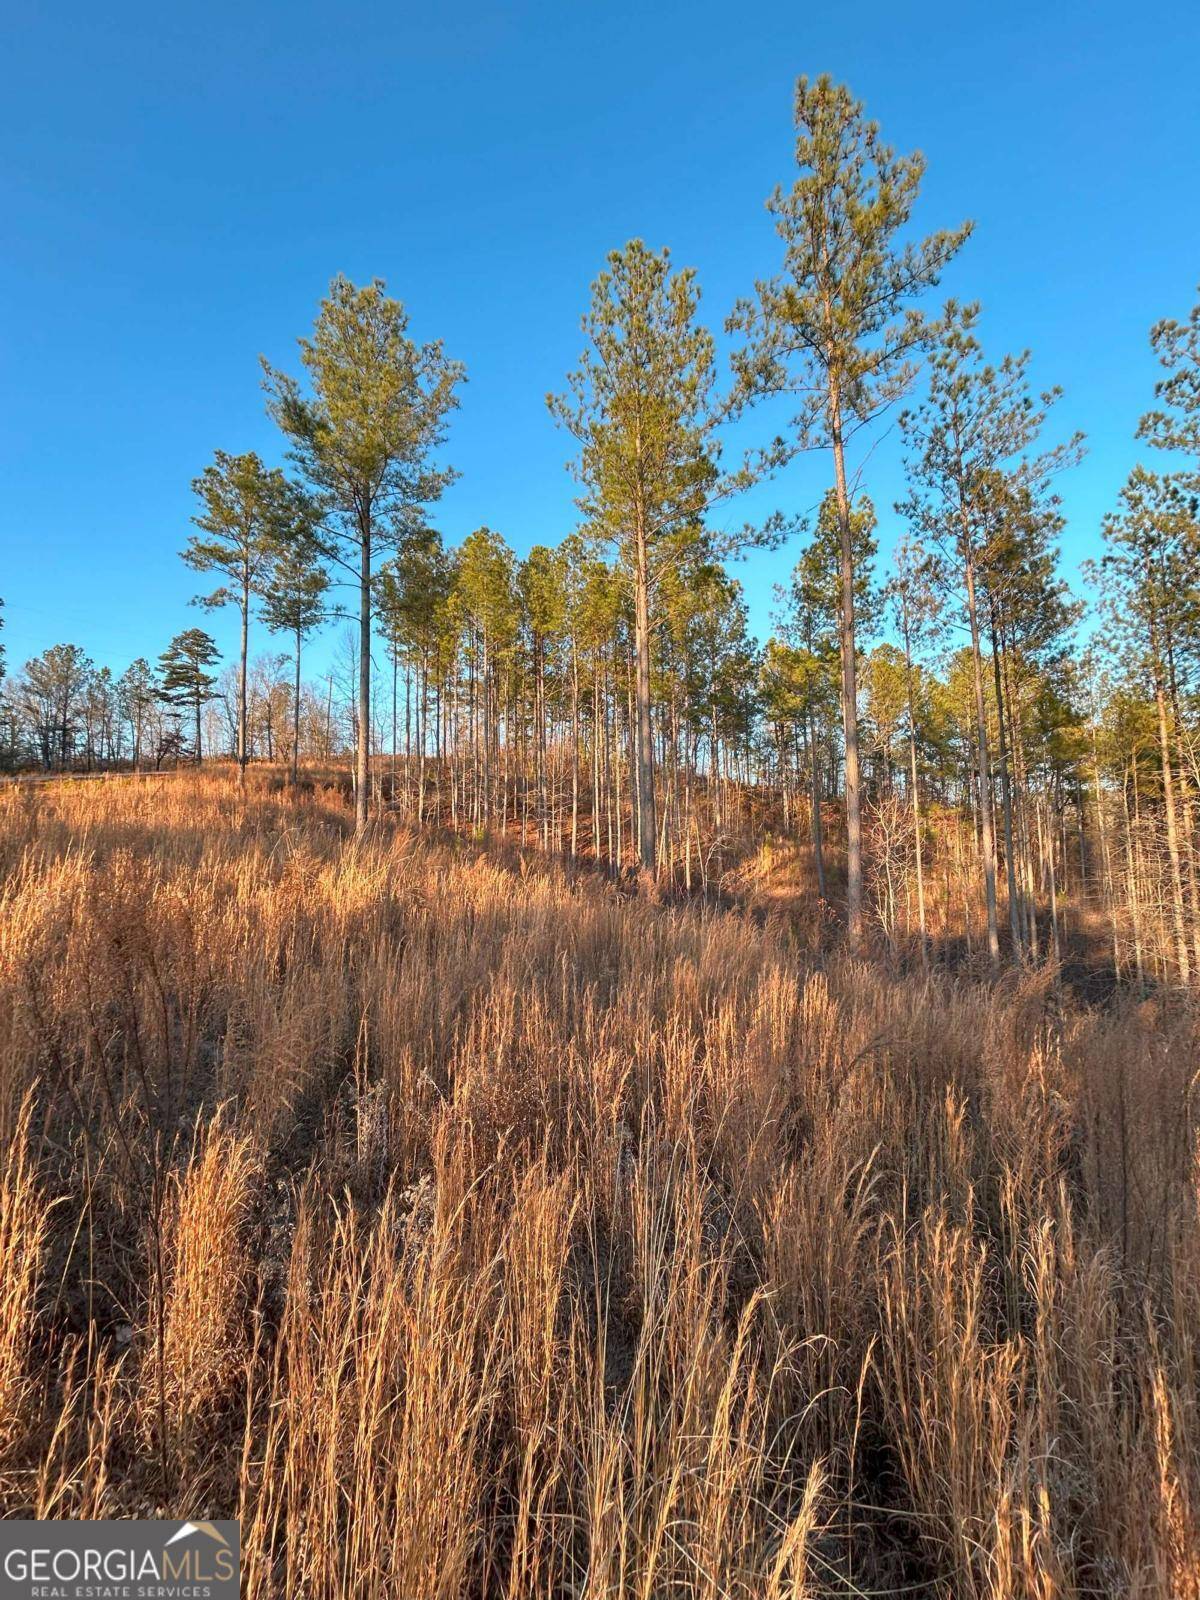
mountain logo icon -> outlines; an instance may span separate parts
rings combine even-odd
[[[224,1535],[210,1522],[194,1522],[186,1521],[181,1524],[179,1528],[166,1542],[166,1546],[173,1545],[197,1533],[203,1534],[212,1539],[222,1546],[228,1548],[228,1542]]]

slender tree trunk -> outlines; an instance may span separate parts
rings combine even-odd
[[[720,742],[718,731],[715,693],[710,700],[710,743],[712,772],[713,818],[716,831],[723,831],[725,822]]]
[[[962,508],[964,558],[972,652],[976,721],[979,792],[978,805],[984,873],[989,960],[994,971],[999,969],[1000,960],[997,914],[996,877],[996,858],[991,795],[991,775],[988,746],[979,625],[976,598],[974,564],[965,501]]]
[[[1027,770],[1022,763],[1021,772],[1021,801],[1019,815],[1019,828],[1024,880],[1023,904],[1025,909],[1024,924],[1030,957],[1035,964],[1040,960],[1040,940],[1037,897],[1034,875],[1032,833],[1029,817],[1032,802],[1029,795]]]
[[[1187,983],[1191,974],[1185,924],[1183,879],[1165,693],[1161,660],[1159,653],[1156,621],[1151,616],[1151,650],[1154,666],[1155,690],[1169,862],[1171,873],[1171,899],[1177,963],[1182,982]]]
[[[613,695],[612,714],[612,775],[610,789],[615,817],[615,852],[610,855],[616,874],[620,875],[624,868],[625,849],[623,831],[624,820],[621,789],[622,774],[626,769],[626,757],[632,737],[628,712],[626,710],[626,753],[622,753],[619,703],[616,698],[617,692],[616,673],[614,668],[612,691]],[[628,681],[628,661],[626,657],[626,676]]]
[[[845,754],[844,776],[847,826],[847,923],[850,948],[855,952],[861,944],[863,925],[863,876],[861,830],[861,809],[855,644],[854,577],[850,506],[846,478],[841,421],[841,398],[837,378],[831,373],[829,383],[829,410],[834,459],[840,535],[840,635],[842,674],[842,702]]]
[[[1049,892],[1052,950],[1055,962],[1061,961],[1061,947],[1058,916],[1055,862],[1054,858],[1055,842],[1053,823],[1048,798],[1043,798],[1038,805],[1038,825],[1043,867]],[[1043,830],[1043,812],[1045,816],[1045,825]]]
[[[250,598],[250,586],[249,573],[244,569],[242,586],[239,673],[238,726],[237,739],[238,779],[240,788],[245,789],[248,758],[248,719],[247,696],[248,660],[248,625]]]
[[[492,749],[491,732],[492,710],[492,676],[487,632],[484,628],[481,638],[480,690],[481,694],[482,763],[481,827],[489,828],[492,820]]]
[[[1021,736],[1019,702],[1008,653],[1002,653],[1001,662],[1005,704],[1007,708],[1008,757],[1013,815],[1018,924],[1023,944],[1035,961],[1039,956],[1036,917],[1036,904],[1032,891],[1028,815],[1028,777],[1023,740]]]
[[[298,771],[300,740],[301,696],[301,629],[297,628],[296,635],[293,718],[293,744],[291,780],[294,788],[298,782]]]
[[[814,859],[819,897],[823,900],[828,899],[824,855],[822,805],[822,797],[815,718],[810,706],[808,712],[808,736],[811,786],[811,823]]]
[[[392,652],[392,693],[390,771],[390,804],[394,808],[396,804],[398,739],[398,647],[393,639]]]
[[[921,816],[918,777],[918,768],[913,686],[913,675],[907,594],[902,599],[902,627],[904,644],[906,677],[906,698],[909,741],[911,800],[913,822],[919,929],[922,963],[928,966],[928,952],[921,827]]]
[[[1179,693],[1173,630],[1169,615],[1163,619],[1163,654],[1165,658],[1170,727],[1174,749],[1173,768],[1177,789],[1181,859],[1187,891],[1187,903],[1191,918],[1192,959],[1195,970],[1200,971],[1200,885],[1197,880],[1195,840],[1192,809],[1179,706]]]
[[[657,834],[654,783],[654,759],[650,680],[651,671],[648,556],[645,531],[640,519],[636,532],[635,592],[636,759],[637,763],[638,840],[640,863],[643,871],[651,876],[655,871]]]
[[[369,815],[369,782],[371,623],[371,531],[369,514],[364,513],[360,519],[360,612],[358,706],[355,776],[355,836],[360,836],[366,831]]]
[[[1128,791],[1128,772],[1122,779],[1122,798],[1125,826],[1125,842],[1127,889],[1127,902],[1129,907],[1134,937],[1135,965],[1139,986],[1144,984],[1145,978],[1139,892],[1139,880],[1133,840],[1133,826],[1130,814]]]
[[[536,680],[535,687],[536,717],[538,805],[539,809],[542,851],[549,851],[550,821],[548,802],[545,673],[544,641],[539,637],[535,640]]]
[[[572,781],[570,854],[573,859],[577,856],[580,774],[580,695],[577,644],[573,636],[571,653],[572,665]]]
[[[601,858],[600,811],[601,807],[602,735],[606,738],[606,710],[602,724],[599,665],[594,662],[593,668],[592,719],[592,787],[593,791],[592,812],[593,855],[597,864]]]
[[[418,799],[417,806],[418,824],[423,824],[425,809],[425,776],[428,712],[428,666],[426,654],[423,650],[419,666],[418,718],[417,738],[418,742]]]
[[[1101,851],[1101,857],[1106,907],[1109,919],[1115,969],[1117,977],[1121,976],[1121,958],[1115,899],[1114,877],[1104,811],[1104,801],[1095,724],[1093,721],[1092,730],[1092,746],[1096,812]],[[1082,822],[1082,805],[1081,801],[1081,826]]]
[[[1022,946],[1015,863],[1012,799],[1009,770],[1008,743],[1006,736],[1005,696],[1002,688],[999,634],[993,609],[991,621],[991,636],[994,686],[997,704],[998,724],[998,755],[1005,841],[1005,856],[1010,932],[1014,961],[1022,952]]]

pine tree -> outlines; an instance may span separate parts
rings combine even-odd
[[[550,820],[548,803],[547,744],[547,655],[561,636],[566,624],[566,588],[564,562],[560,552],[540,544],[532,547],[529,554],[517,569],[516,584],[524,621],[528,631],[532,661],[535,774],[539,824],[543,848],[548,848]]]
[[[271,413],[291,442],[291,454],[317,498],[322,541],[331,558],[352,573],[359,594],[358,692],[356,751],[356,832],[363,833],[369,816],[373,572],[380,548],[396,548],[424,528],[424,509],[442,495],[455,473],[434,464],[465,369],[445,357],[440,341],[418,345],[408,334],[408,315],[401,303],[388,297],[381,279],[361,289],[338,276],[320,310],[311,340],[300,339],[300,349],[311,392],[306,398],[298,382],[263,363]]]
[[[191,535],[182,559],[196,571],[222,573],[228,581],[211,594],[196,601],[209,609],[236,604],[240,620],[237,738],[238,783],[244,788],[248,753],[247,728],[247,666],[251,595],[260,592],[276,551],[304,514],[299,498],[278,469],[266,469],[255,452],[233,456],[217,450],[214,460],[192,484],[202,510],[191,519],[201,533]]]
[[[270,631],[289,634],[294,642],[293,727],[291,781],[294,786],[298,781],[301,705],[301,655],[303,642],[327,616],[327,595],[330,579],[312,539],[293,534],[272,548],[269,572],[262,590],[262,618]]]
[[[43,766],[48,770],[57,765],[64,769],[70,764],[74,751],[83,694],[93,669],[91,662],[79,645],[59,643],[26,663],[17,691],[27,716],[35,731]]]
[[[1137,434],[1156,447],[1183,453],[1188,459],[1183,481],[1189,489],[1200,492],[1200,305],[1199,301],[1185,322],[1165,318],[1151,329],[1151,343],[1167,375],[1156,384],[1156,395],[1162,405],[1143,416]]]
[[[468,536],[458,552],[453,604],[467,630],[471,647],[471,723],[473,756],[480,769],[475,778],[475,825],[486,826],[492,821],[497,805],[495,766],[499,748],[499,723],[503,700],[499,687],[517,638],[519,618],[515,558],[502,537],[491,528],[481,527]]]
[[[737,308],[730,327],[750,335],[736,362],[743,405],[768,395],[800,395],[803,401],[793,424],[795,447],[832,449],[840,536],[840,629],[848,851],[847,919],[851,946],[857,948],[862,935],[863,891],[851,496],[844,453],[850,438],[903,393],[911,378],[910,358],[922,340],[922,323],[907,303],[932,285],[970,233],[970,224],[903,246],[898,238],[909,222],[925,168],[922,156],[897,157],[846,88],[825,75],[813,82],[801,76],[795,89],[796,161],[802,173],[788,193],[778,188],[767,203],[785,247],[783,275],[757,285],[755,299]]]
[[[1046,666],[1051,663],[1065,678],[1064,640],[1079,611],[1067,600],[1066,585],[1058,576],[1058,540],[1063,524],[1057,497],[1047,492],[1044,469],[1009,472],[996,471],[980,485],[979,501],[984,533],[978,552],[978,569],[989,637],[996,712],[997,753],[1004,829],[1011,940],[1014,952],[1037,950],[1038,932],[1027,814],[1025,713],[1041,693]],[[1062,460],[1051,453],[1052,464]]]
[[[611,842],[613,817],[611,779],[612,771],[609,705],[606,687],[611,667],[611,654],[618,629],[622,600],[619,582],[614,570],[595,555],[595,541],[580,531],[565,540],[567,620],[573,655],[590,680],[589,706],[591,743],[592,848],[595,861],[605,856],[613,862]],[[577,817],[573,817],[573,839],[577,836]]]
[[[143,755],[146,718],[159,696],[159,688],[154,672],[145,658],[139,657],[133,661],[117,681],[116,690],[119,713],[129,725],[132,763],[135,771],[140,770]]]
[[[717,398],[713,338],[697,320],[699,290],[692,269],[672,272],[668,250],[657,254],[637,239],[609,255],[608,266],[592,285],[591,305],[582,325],[588,342],[577,369],[568,376],[569,395],[546,397],[552,413],[581,445],[574,471],[586,488],[578,503],[594,535],[614,543],[633,605],[636,723],[637,833],[640,864],[646,874],[655,873],[658,834],[654,780],[654,741],[651,690],[654,593],[666,569],[692,542],[708,538],[701,520],[715,503],[747,488],[772,463],[767,460],[725,475],[720,470],[717,431],[728,410]],[[774,533],[766,527],[756,534],[747,528],[720,541],[724,553]]]
[[[1103,534],[1108,549],[1099,567],[1104,578],[1105,608],[1115,636],[1127,640],[1137,664],[1150,680],[1156,717],[1170,881],[1170,899],[1177,968],[1184,984],[1191,972],[1184,886],[1184,859],[1191,846],[1179,816],[1178,793],[1181,777],[1175,759],[1174,710],[1170,679],[1174,642],[1179,632],[1195,626],[1194,577],[1200,557],[1200,532],[1184,479],[1158,476],[1139,466],[1131,474],[1121,492],[1121,508],[1104,520]],[[1199,908],[1193,903],[1193,914],[1200,922]]]
[[[913,658],[914,650],[935,635],[938,623],[937,566],[915,540],[905,539],[897,546],[894,557],[896,571],[885,592],[893,607],[903,646],[909,767],[910,800],[912,809],[919,932],[923,965],[928,963],[927,920],[925,896],[923,839],[918,760],[916,667]]]
[[[212,638],[202,630],[193,627],[177,635],[160,657],[160,673],[159,696],[167,704],[191,710],[194,720],[194,760],[197,765],[202,761],[201,733],[201,715],[204,704],[213,698],[217,676],[207,670],[219,661],[220,655]]]
[[[416,726],[418,822],[424,819],[429,687],[431,676],[437,686],[440,708],[442,680],[451,668],[457,621],[451,616],[456,564],[447,552],[437,531],[427,528],[410,538],[379,571],[376,592],[382,626],[392,659],[393,675],[392,694],[393,752],[398,742],[397,711],[397,680],[401,656],[406,658],[405,752],[410,756],[413,749],[411,690],[412,666],[417,668]],[[440,737],[436,754],[442,754]]]
[[[1000,962],[997,899],[997,853],[992,814],[992,770],[983,669],[984,615],[979,592],[989,539],[996,533],[997,507],[1016,491],[1032,494],[1081,451],[1081,434],[1043,454],[1032,453],[1048,411],[1061,392],[1049,389],[1035,403],[1028,386],[1029,351],[989,365],[976,336],[978,306],[948,303],[930,364],[927,399],[900,417],[913,488],[898,508],[918,534],[936,546],[964,584],[974,678],[976,755],[989,958],[994,969]]]
[[[837,686],[832,705],[838,707],[845,678],[839,674],[842,608],[842,520],[835,490],[830,490],[821,502],[812,538],[795,565],[788,590],[776,590],[784,608],[780,618],[786,638],[802,646],[808,657],[811,685],[805,701],[807,713],[806,741],[809,749],[814,853],[820,896],[826,898],[821,778],[818,753],[821,742],[820,729],[827,707],[826,698],[814,692],[816,683],[826,677]],[[856,634],[863,631],[873,615],[872,565],[877,546],[874,534],[876,519],[873,504],[864,496],[850,509],[849,520]]]

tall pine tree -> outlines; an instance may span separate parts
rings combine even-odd
[[[899,237],[908,226],[925,168],[921,155],[897,156],[847,88],[825,75],[814,81],[801,76],[795,90],[796,162],[801,174],[788,192],[778,188],[767,203],[785,247],[782,275],[757,284],[755,297],[736,310],[730,328],[748,334],[748,345],[735,357],[743,403],[773,395],[799,396],[801,404],[792,426],[796,448],[826,447],[832,450],[840,539],[840,634],[848,852],[847,917],[851,946],[857,948],[862,935],[863,889],[851,498],[845,452],[851,437],[903,393],[911,378],[910,358],[922,340],[922,322],[908,305],[932,284],[970,233],[970,223],[907,245]]]
[[[358,696],[355,769],[357,833],[362,834],[369,816],[373,573],[380,548],[393,549],[424,527],[424,508],[438,499],[455,474],[434,464],[465,369],[446,358],[440,342],[417,344],[409,335],[408,313],[379,280],[361,288],[338,276],[320,310],[312,338],[298,341],[310,392],[306,396],[298,381],[263,363],[270,411],[291,443],[291,454],[316,496],[321,512],[320,534],[330,557],[350,573],[359,597]]]

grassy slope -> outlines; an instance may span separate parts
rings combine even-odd
[[[1200,1234],[1192,1084],[1196,1021],[1164,1004],[1093,1011],[1060,1000],[1037,977],[997,990],[811,956],[784,917],[655,905],[545,863],[386,832],[356,850],[340,806],[256,792],[243,808],[225,779],[63,786],[0,795],[0,1264],[0,1503],[7,1515],[239,1515],[249,1596],[793,1596],[914,1586],[945,1597],[1200,1594],[1196,1331],[1200,1326]]]

